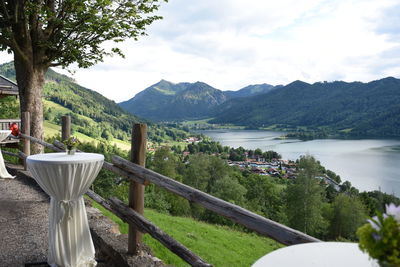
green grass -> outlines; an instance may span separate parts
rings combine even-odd
[[[54,137],[52,136],[61,134],[61,126],[55,125],[57,124],[53,124],[47,121],[44,121],[44,129],[45,137]]]
[[[206,261],[216,266],[224,266],[228,267],[241,266],[249,266],[262,256],[282,246],[273,240],[250,233],[245,233],[233,230],[227,227],[208,224],[184,217],[177,217],[159,213],[153,210],[145,209],[145,217],[147,218],[161,229],[183,244]],[[149,235],[147,233],[144,237],[144,241],[152,250],[155,256],[163,260],[164,263],[176,266],[190,266]],[[127,224],[123,223],[120,219],[110,212],[106,210],[97,203],[93,202],[93,206],[100,209],[104,214],[119,224],[121,233],[127,233],[128,229]]]
[[[117,139],[114,138],[111,142],[112,145],[116,145],[119,148],[123,150],[128,151],[131,149],[131,143],[129,142],[124,141]]]
[[[338,132],[346,133],[349,133],[354,129],[350,128],[346,128],[348,129],[343,129]]]
[[[181,147],[181,149],[187,148],[185,147],[189,144],[187,142],[181,141],[170,141],[166,142],[160,143],[161,146],[167,146],[171,147],[173,146],[177,146]]]
[[[43,99],[43,103],[45,108],[51,108],[52,110],[52,115],[53,113],[56,117],[60,117],[64,115],[68,114],[72,112],[71,110],[51,101],[50,101]],[[86,116],[79,114],[76,113],[77,116],[81,119],[83,119],[90,122],[91,123],[96,123],[94,120]]]
[[[152,87],[166,95],[174,95],[177,93],[173,92],[175,91],[162,89],[158,87]]]
[[[44,121],[45,135],[45,137],[52,137],[55,135],[61,135],[61,126],[51,123],[47,121]],[[98,143],[98,140],[90,137],[84,134],[77,132],[73,133],[73,135],[77,137],[80,141],[87,142],[93,142]]]
[[[185,121],[181,122],[182,127],[183,126],[186,126],[190,128],[198,127],[202,128],[217,129],[235,129],[237,130],[246,128],[244,126],[240,126],[231,124],[210,124],[209,121],[214,118],[208,118],[206,119],[197,120]]]
[[[208,121],[212,119],[213,118],[206,118],[208,119],[192,120],[186,120],[182,122],[182,125],[189,126],[191,126],[195,124],[208,124]]]
[[[61,134],[61,126],[51,123],[47,121],[44,121],[45,135],[46,138]],[[77,137],[80,141],[89,143],[94,142],[96,145],[99,141],[99,140],[88,136],[79,132],[74,132],[73,135]],[[129,142],[127,142],[117,139],[114,138],[111,142],[112,146],[114,144],[119,148],[126,151],[129,151],[131,146]]]

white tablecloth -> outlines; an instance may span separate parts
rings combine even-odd
[[[255,262],[251,267],[268,267],[272,266],[289,267],[377,267],[379,266],[376,261],[369,259],[368,254],[363,253],[358,247],[358,243],[336,242],[316,242],[314,243],[309,243],[289,246],[274,251],[264,256]]]
[[[9,174],[5,166],[3,157],[0,148],[0,178],[5,178],[12,179],[16,177]],[[0,130],[0,142],[4,140],[11,134],[11,130]]]
[[[49,153],[33,155],[27,158],[27,165],[29,170],[43,190],[51,196],[49,215],[49,240],[48,263],[52,266],[72,267],[95,266],[96,262],[94,258],[95,251],[90,232],[84,202],[82,195],[87,191],[99,172],[103,164],[104,156],[100,154],[88,153],[77,153],[74,155],[68,155],[65,153]]]

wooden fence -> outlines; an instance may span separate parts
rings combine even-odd
[[[12,123],[16,123],[20,129],[21,125],[21,120],[19,119],[0,119],[0,130],[9,130],[10,126]],[[17,148],[18,146],[19,141],[18,138],[16,138],[8,137],[0,142],[1,145],[6,147]]]
[[[198,256],[143,217],[144,203],[144,186],[152,183],[218,214],[223,216],[260,234],[271,238],[285,245],[290,245],[311,242],[319,242],[320,240],[263,217],[238,206],[210,195],[155,172],[144,167],[146,142],[146,132],[147,126],[143,124],[134,124],[132,132],[132,157],[129,161],[117,156],[112,156],[112,162],[104,162],[103,168],[125,177],[130,181],[129,200],[129,205],[125,205],[122,201],[116,198],[104,199],[93,191],[86,192],[88,196],[129,224],[128,253],[137,255],[142,233],[147,233],[157,240],[174,253],[193,266],[212,266]],[[42,145],[57,152],[65,151],[63,143],[56,140],[52,145],[46,142],[30,136],[29,127],[22,127],[25,131],[20,134],[20,138],[24,139],[24,145],[23,152],[13,153],[4,150],[3,153],[25,160],[29,153],[30,142],[34,142]],[[70,134],[70,117],[64,116],[62,120],[62,138],[67,139]],[[24,114],[24,121],[29,121],[29,114]]]
[[[15,122],[19,127],[20,129],[21,124],[21,120],[19,119],[0,119],[0,130],[8,130],[11,124]]]

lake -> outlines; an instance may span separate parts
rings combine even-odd
[[[283,159],[297,160],[301,155],[309,154],[319,160],[324,167],[333,171],[341,176],[342,181],[348,180],[354,186],[362,191],[380,190],[387,193],[400,197],[400,140],[390,139],[370,139],[352,140],[330,139],[322,139],[307,141],[303,141],[294,139],[284,140],[276,140],[276,138],[282,136],[283,132],[251,130],[206,130],[201,132],[224,145],[237,148],[241,146],[247,149],[254,149],[259,148],[264,151],[269,150],[273,150],[281,154]]]

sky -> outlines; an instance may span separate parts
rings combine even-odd
[[[367,82],[389,76],[400,78],[400,0],[217,0],[171,0],[161,5],[158,15],[162,15],[165,19],[154,22],[147,30],[147,36],[142,37],[137,41],[126,41],[120,46],[126,56],[125,60],[117,56],[105,58],[104,62],[87,69],[79,69],[75,66],[69,67],[76,73],[72,76],[81,85],[99,92],[108,98],[119,102],[130,99],[137,93],[162,79],[176,83],[202,81],[220,90],[238,90],[248,85],[266,83],[274,85],[284,85],[296,80],[301,80],[309,83],[338,80]],[[0,63],[12,60],[11,56],[0,52]]]

